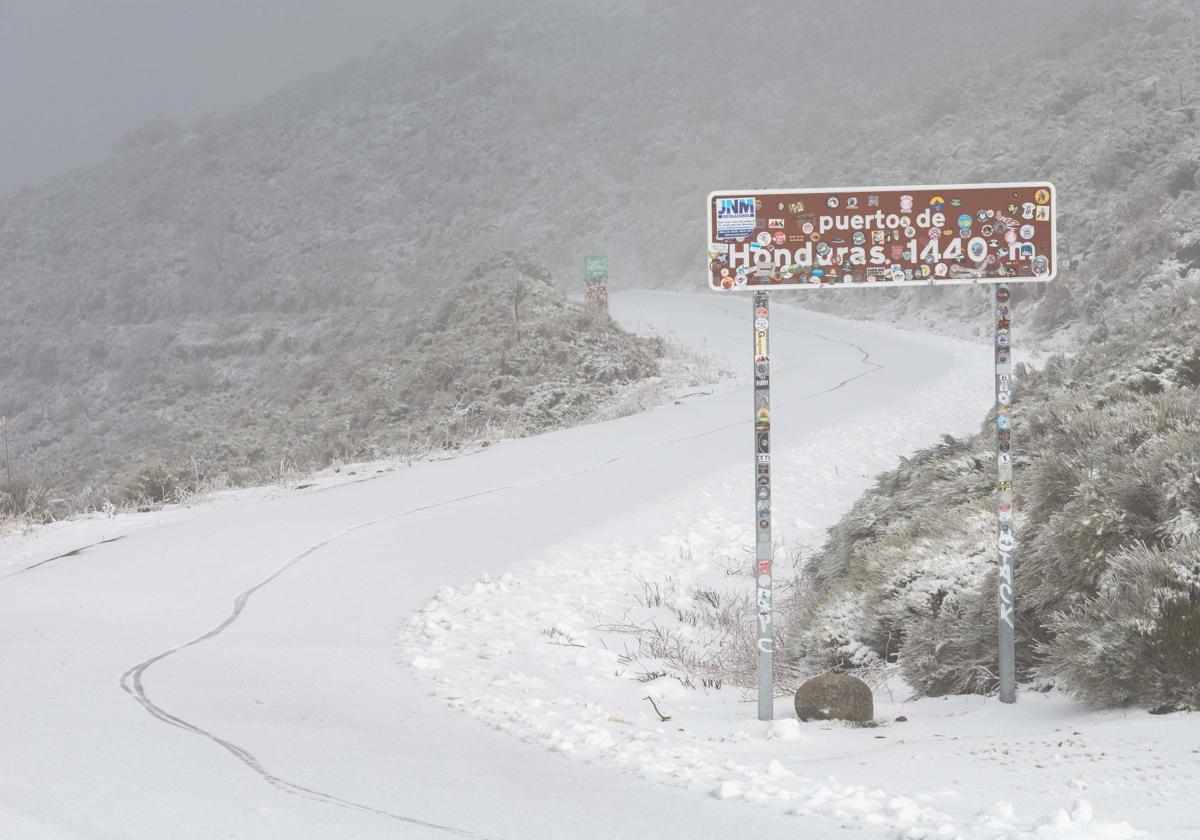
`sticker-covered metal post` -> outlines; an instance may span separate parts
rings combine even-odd
[[[1013,703],[1016,699],[1015,668],[1015,608],[1014,587],[1015,537],[1013,515],[1013,462],[1011,411],[1012,407],[1011,342],[1012,306],[1008,284],[1002,283],[995,286],[995,359],[997,446],[997,516],[999,663],[999,697],[1002,702]]]
[[[755,290],[753,297],[754,315],[754,391],[756,563],[754,573],[756,584],[758,720],[773,720],[773,657],[772,570],[773,550],[771,524],[770,437],[770,364],[768,340],[769,318],[768,292]]]

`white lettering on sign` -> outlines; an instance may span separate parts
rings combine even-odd
[[[714,192],[708,197],[708,245],[728,243],[728,258],[717,259],[722,253],[709,248],[709,287],[723,291],[761,286],[811,288],[865,283],[874,286],[1050,281],[1057,274],[1055,197],[1052,183],[1014,182],[1009,183]],[[779,209],[769,218],[752,210]],[[729,275],[732,269],[738,269],[741,283]],[[883,274],[868,269],[887,267]]]
[[[1000,566],[999,570],[1000,580],[999,592],[1000,596],[1000,619],[1010,628],[1014,628],[1013,605],[1013,567],[1011,553],[1004,551],[1000,551]]]

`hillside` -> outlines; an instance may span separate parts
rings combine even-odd
[[[1093,331],[1075,357],[1054,356],[1041,371],[1021,368],[1012,415],[1014,438],[1018,678],[1056,680],[1094,704],[1174,708],[1200,705],[1200,354],[1200,282],[1155,299],[1169,319],[1118,323]],[[989,692],[996,686],[995,451],[994,417],[977,434],[918,452],[888,473],[830,530],[828,542],[809,562],[794,619],[785,634],[790,655],[809,669],[857,669],[897,662],[909,683],[921,693]]]
[[[974,177],[993,180],[1022,160],[1037,162],[1058,185],[1070,271],[1046,288],[1017,288],[1013,308],[1017,339],[1034,341],[1065,325],[1076,336],[1040,370],[1019,368],[1013,401],[1019,678],[1060,684],[1094,705],[1135,705],[1162,710],[1200,706],[1200,540],[1200,392],[1198,386],[1200,287],[1200,204],[1196,193],[1200,154],[1189,91],[1199,83],[1195,47],[1200,31],[1200,11],[1186,4],[1144,3],[1120,32],[1066,43],[1057,54],[1025,68],[1055,82],[1037,89],[1029,110],[1009,123],[1029,143],[1002,151]],[[859,669],[895,662],[920,693],[989,692],[995,688],[995,416],[977,434],[919,452],[885,475],[829,533],[829,540],[808,565],[795,619],[785,633],[789,655],[808,669]],[[956,115],[926,138],[949,142]],[[998,76],[1019,83],[1016,64]],[[984,150],[959,143],[973,160]],[[1185,78],[1182,105],[1178,85],[1164,80]],[[858,302],[864,314],[880,304]]]
[[[413,399],[439,352],[423,333],[430,312],[498,254],[518,250],[547,267],[552,284],[572,288],[582,253],[609,252],[615,286],[698,284],[703,255],[695,246],[702,197],[715,186],[754,183],[983,177],[1058,173],[1042,159],[969,171],[964,162],[948,168],[928,140],[958,136],[982,78],[963,79],[955,50],[908,50],[899,61],[886,60],[899,36],[971,44],[972,59],[985,67],[1029,59],[1074,20],[1074,5],[1017,2],[953,18],[932,0],[883,14],[875,4],[771,4],[760,8],[761,20],[799,32],[835,55],[851,42],[886,63],[887,73],[828,60],[824,50],[801,50],[782,66],[769,51],[739,50],[734,73],[718,48],[732,25],[726,6],[709,1],[636,6],[612,3],[476,4],[437,29],[390,44],[329,74],[304,79],[250,108],[181,127],[155,121],[130,134],[102,166],[80,170],[0,202],[0,328],[9,339],[0,350],[0,415],[23,415],[12,440],[21,469],[75,483],[119,482],[154,459],[208,473],[258,470],[282,460],[319,464],[333,455],[368,455],[446,427],[442,399]],[[490,358],[485,332],[508,333],[506,314],[496,325],[460,336],[465,358]],[[732,77],[772,92],[753,107],[729,91]],[[1089,3],[1088,32],[1101,30],[1120,4]],[[630,372],[649,369],[619,340],[611,365]],[[488,312],[490,291],[461,292],[467,309]],[[451,389],[456,412],[484,404]],[[570,374],[549,369],[529,375],[547,383]],[[976,125],[972,136],[986,148],[994,134]],[[1098,103],[1108,81],[1091,83]],[[1052,114],[1047,133],[1065,123]]]
[[[262,481],[289,471],[365,457],[410,457],[472,441],[524,435],[575,424],[593,417],[625,385],[658,374],[663,343],[638,337],[566,300],[544,267],[512,253],[499,253],[442,288],[410,297],[405,307],[365,309],[350,304],[297,316],[288,310],[160,315],[144,323],[85,321],[70,344],[33,329],[16,330],[23,342],[8,347],[11,363],[6,403],[34,415],[12,425],[18,463],[32,479],[17,482],[17,504],[37,504],[24,493],[46,495],[100,482],[88,496],[99,499],[110,493],[159,498],[202,485]]]

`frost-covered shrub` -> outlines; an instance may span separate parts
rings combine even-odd
[[[993,689],[997,683],[995,669],[987,666],[997,648],[998,630],[991,605],[995,599],[997,576],[993,566],[980,562],[980,581],[973,590],[965,590],[962,595],[943,604],[941,610],[908,624],[899,659],[902,675],[912,687],[926,695],[937,696],[954,693],[984,693]]]
[[[809,671],[841,670],[868,667],[881,660],[881,654],[863,640],[876,634],[875,618],[867,613],[865,593],[843,586],[819,600],[800,622],[790,628],[795,634],[788,641],[787,646],[795,657],[801,658]]]
[[[1102,577],[1096,595],[1071,610],[1052,616],[1048,624],[1054,639],[1043,646],[1042,672],[1058,677],[1083,699],[1098,705],[1126,705],[1200,707],[1200,541],[1192,540],[1173,547],[1134,546],[1117,553]]]
[[[1013,410],[1016,526],[1017,661],[1019,677],[1059,673],[1085,697],[1098,703],[1184,703],[1170,687],[1194,681],[1195,638],[1188,612],[1196,603],[1175,595],[1159,610],[1165,618],[1143,637],[1115,626],[1105,638],[1114,658],[1135,657],[1148,645],[1157,645],[1153,677],[1142,694],[1099,694],[1086,684],[1087,660],[1069,673],[1066,666],[1089,651],[1087,629],[1115,611],[1121,593],[1165,592],[1161,567],[1127,559],[1147,556],[1192,557],[1200,538],[1200,395],[1189,372],[1200,347],[1200,304],[1176,291],[1160,296],[1177,318],[1131,321],[1096,330],[1073,357],[1052,359],[1041,372],[1019,369]],[[786,649],[809,670],[859,667],[896,659],[909,683],[926,694],[991,690],[996,684],[996,556],[994,522],[994,427],[990,417],[976,437],[926,449],[885,475],[830,532],[827,544],[805,567],[806,592],[781,637]],[[1145,626],[1147,607],[1131,613]],[[1172,568],[1188,568],[1181,558]],[[1068,626],[1074,635],[1059,639]]]
[[[893,661],[910,641],[909,635],[915,623],[936,619],[945,611],[961,610],[963,602],[970,603],[989,565],[979,546],[987,533],[995,529],[988,513],[976,502],[956,509],[931,511],[872,541],[862,543],[852,559],[854,571],[833,596],[817,598],[795,627],[787,645],[813,670],[864,668],[882,661]]]
[[[126,488],[125,497],[131,502],[167,502],[178,501],[188,488],[185,480],[181,479],[179,475],[162,464],[157,462],[143,466]]]

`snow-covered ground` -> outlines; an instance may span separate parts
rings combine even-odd
[[[232,493],[186,510],[66,524],[0,544],[0,838],[341,838],[471,836],[494,838],[963,836],[1085,840],[1139,836],[1189,837],[1198,831],[1185,797],[1196,786],[1200,726],[1188,716],[1086,711],[1058,695],[1025,694],[1013,708],[979,697],[907,702],[901,686],[880,686],[877,729],[798,723],[780,698],[775,724],[763,724],[737,688],[688,689],[669,677],[641,683],[617,625],[687,613],[700,591],[736,592],[751,540],[750,394],[743,388],[391,472],[332,477],[307,490]],[[776,531],[791,544],[811,546],[881,468],[943,432],[973,429],[991,401],[988,347],[832,319],[776,305],[771,313]],[[613,312],[739,364],[750,348],[750,302],[740,295],[615,294]],[[657,586],[665,605],[638,606],[645,585]],[[78,554],[40,562],[115,537]]]

